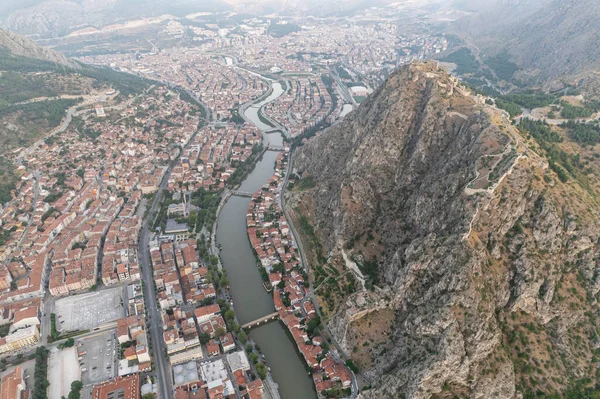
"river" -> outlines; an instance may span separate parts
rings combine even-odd
[[[238,321],[243,324],[273,312],[274,308],[272,297],[264,290],[261,277],[246,233],[246,214],[251,198],[231,196],[224,206],[218,220],[217,241],[221,248],[221,260],[228,274],[231,292]],[[317,397],[312,380],[308,374],[304,361],[296,351],[295,343],[289,338],[281,322],[273,322],[250,331],[250,336],[258,345],[265,356],[273,377],[279,387],[280,396],[284,399],[311,399]],[[278,152],[267,151],[240,187],[240,191],[255,192],[272,176]],[[248,108],[245,114],[249,120],[262,130],[273,129],[258,119],[258,110],[265,104],[278,98],[283,92],[282,85],[272,81],[273,91],[269,97],[258,104]],[[263,133],[263,144],[280,146],[284,142],[281,133]]]

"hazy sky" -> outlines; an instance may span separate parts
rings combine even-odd
[[[320,4],[326,7],[334,4],[339,5],[346,4],[366,6],[372,6],[378,3],[409,2],[415,5],[420,3],[425,4],[433,2],[443,5],[453,5],[462,8],[480,9],[485,5],[498,2],[500,0],[370,0],[254,0],[116,0],[123,6],[132,5],[137,8],[141,5],[147,6],[137,9],[155,9],[158,13],[173,10],[179,10],[216,11],[228,9],[232,6],[237,6],[242,4],[267,6],[276,9],[282,6],[295,4],[300,6],[307,5],[312,9]],[[0,17],[5,17],[12,12],[39,4],[50,0],[0,0]],[[71,3],[88,5],[91,9],[99,10],[105,8],[110,9],[115,0],[62,0]],[[501,0],[506,1],[521,1],[525,2],[533,0]]]

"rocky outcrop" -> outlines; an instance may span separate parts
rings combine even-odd
[[[7,31],[0,29],[0,49],[5,48],[12,54],[16,56],[20,56],[50,62],[67,67],[76,69],[79,68],[79,64],[60,53],[54,51],[40,46],[31,40],[23,36]]]
[[[325,318],[337,342],[360,365],[373,387],[360,393],[364,398],[429,398],[433,397],[516,398],[530,392],[564,392],[572,381],[593,375],[591,353],[595,343],[595,311],[599,271],[595,262],[599,232],[597,207],[591,193],[575,183],[561,183],[549,169],[547,160],[532,150],[502,111],[489,107],[432,63],[404,66],[343,122],[305,144],[296,154],[296,173],[316,184],[309,191],[290,190],[287,202],[297,219],[310,220],[325,256],[312,257],[312,269],[340,267],[352,258],[364,273],[373,275],[374,287],[364,289],[357,283],[353,295],[343,295]],[[389,329],[374,328],[379,313],[392,311]]]

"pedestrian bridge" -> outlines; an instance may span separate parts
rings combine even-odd
[[[241,326],[244,329],[248,329],[252,328],[257,327],[260,325],[265,324],[271,321],[279,319],[279,314],[278,312],[274,312],[268,315],[267,315],[260,318],[247,323]]]
[[[248,197],[252,198],[253,193],[244,191],[234,190],[230,193],[235,196]]]

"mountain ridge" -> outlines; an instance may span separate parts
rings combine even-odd
[[[592,0],[534,0],[516,5],[512,1],[507,5],[505,0],[499,0],[489,8],[457,21],[449,28],[455,33],[478,47],[486,58],[507,51],[511,58],[522,70],[515,75],[516,79],[535,84],[539,79],[543,81],[578,78],[588,75],[600,66],[600,52],[596,44],[599,31],[595,23],[600,17],[600,4]]]
[[[76,62],[71,60],[62,54],[47,48],[40,46],[33,41],[25,37],[0,28],[0,49],[4,48],[13,55],[28,58],[55,63],[70,68],[77,69],[81,66]]]
[[[397,397],[424,398],[478,397],[516,398],[542,389],[547,395],[564,394],[575,381],[588,376],[596,321],[582,315],[595,312],[597,301],[591,298],[598,293],[593,245],[600,237],[598,208],[591,194],[576,181],[561,183],[536,145],[513,126],[505,113],[487,105],[432,63],[404,66],[343,122],[304,145],[297,154],[296,167],[301,180],[310,179],[315,188],[290,190],[287,201],[309,254],[312,284],[325,284],[328,292],[319,294],[320,305],[336,340],[370,379],[373,387],[360,393],[363,398]],[[352,269],[357,281],[349,291],[346,279],[338,288],[325,281],[333,267],[343,277]],[[572,307],[582,308],[576,322],[572,319]],[[579,344],[570,341],[583,333]]]

